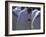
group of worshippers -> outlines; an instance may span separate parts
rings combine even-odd
[[[12,20],[13,30],[27,30],[36,29],[40,29],[40,8],[37,8],[33,7],[35,8],[31,7],[21,7],[15,6],[17,7],[12,7]]]

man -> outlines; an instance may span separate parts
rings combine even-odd
[[[26,10],[29,8],[25,8],[21,11],[19,12],[21,13],[20,16],[18,16],[16,28],[18,30],[27,30],[31,29],[31,20],[30,16],[31,18],[31,13],[27,11],[29,10]]]
[[[19,15],[19,13],[21,10],[21,8],[19,7],[13,7],[12,14],[12,25],[13,23],[12,27],[13,25],[13,30],[16,30],[16,24],[17,26],[16,22],[17,24],[17,19]]]
[[[37,9],[36,9],[32,11],[32,18],[33,16],[32,21],[33,29],[40,29],[40,11]]]

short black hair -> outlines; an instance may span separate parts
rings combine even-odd
[[[32,8],[28,7],[30,8],[27,9],[29,14],[30,13],[32,12]]]
[[[26,7],[21,7],[21,11],[22,10]]]

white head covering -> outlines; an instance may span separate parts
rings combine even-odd
[[[17,13],[18,17],[21,10],[21,7],[15,7],[17,8],[13,9],[13,13],[14,11],[16,15]]]

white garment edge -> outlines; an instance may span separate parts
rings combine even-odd
[[[39,10],[36,9],[32,11],[32,16],[34,13],[35,12]]]
[[[26,8],[24,8],[24,9],[20,11],[19,16],[18,14],[17,22],[19,22],[20,16],[20,14],[24,12],[24,11],[28,9]]]
[[[37,11],[32,21],[32,25],[35,19],[38,15],[40,12],[39,10],[38,13]]]
[[[32,20],[32,25],[31,23],[32,27],[31,25],[32,29],[34,28],[33,23],[36,17],[37,17],[40,12],[39,10],[38,13],[37,11],[33,19]]]

